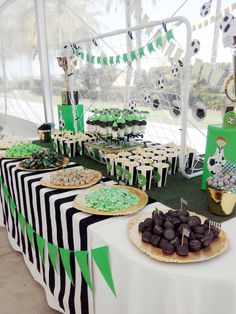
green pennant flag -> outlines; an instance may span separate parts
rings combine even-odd
[[[55,244],[50,243],[46,244],[48,245],[48,251],[49,257],[54,269],[57,271],[57,254],[58,250],[57,246],[53,245]]]
[[[4,196],[6,201],[8,202],[9,196],[9,192],[7,186],[6,187],[5,183],[3,183],[3,190]]]
[[[84,52],[81,52],[80,55],[81,59],[84,59]]]
[[[150,54],[153,52],[151,51],[155,51],[153,45],[153,43],[151,42],[147,44],[149,45],[147,47]]]
[[[144,49],[142,46],[140,49],[139,47],[138,54],[139,52],[139,57],[141,58],[146,55],[144,53]]]
[[[120,64],[120,55],[117,55],[116,58],[116,64]]]
[[[16,209],[16,205],[12,197],[10,197],[10,208],[12,215],[15,215]]]
[[[114,57],[112,56],[110,56],[109,61],[112,66],[114,63]]]
[[[89,64],[90,62],[90,55],[88,53],[86,56],[86,60]]]
[[[26,230],[28,238],[32,247],[34,246],[33,237],[34,230],[31,225],[27,223],[26,226]]]
[[[94,64],[95,62],[95,56],[91,56],[91,63]]]
[[[39,235],[36,232],[36,240],[38,247],[40,256],[43,263],[44,263],[44,248],[45,242],[44,238],[43,238]]]
[[[59,248],[59,250],[62,262],[66,272],[72,284],[74,285],[74,284],[71,271],[70,262],[70,252],[71,254],[70,250],[61,248]]]
[[[170,31],[166,32],[166,37],[167,41],[169,41],[173,38],[174,38],[172,30],[168,30]]]
[[[17,215],[18,215],[18,219],[19,221],[22,234],[24,235],[26,223],[25,219],[21,212],[18,212]]]
[[[131,51],[130,56],[132,61],[136,59],[137,55],[136,57],[136,52],[135,51]]]
[[[156,40],[156,45],[157,49],[158,47],[162,47],[163,46],[162,41],[162,36],[159,36]]]
[[[128,61],[128,56],[126,52],[124,55],[123,53],[123,60],[126,64]]]
[[[102,275],[115,296],[116,296],[115,288],[114,285],[113,281],[110,267],[109,258],[108,254],[109,252],[108,246],[106,246],[97,248],[91,250],[92,256]]]
[[[97,63],[100,64],[101,64],[101,57],[99,55],[97,58]]]
[[[105,65],[109,64],[107,62],[107,57],[105,57],[107,56],[103,57],[103,64]]]
[[[0,178],[0,184],[2,184],[3,180],[1,175]]]
[[[93,291],[93,288],[90,274],[89,270],[88,261],[88,252],[86,251],[77,251],[75,252],[74,252],[77,262],[78,263],[81,270],[81,272],[87,284],[92,291]]]

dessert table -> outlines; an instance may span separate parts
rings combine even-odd
[[[9,240],[15,250],[22,252],[26,264],[35,280],[41,284],[45,291],[48,303],[53,308],[63,313],[100,314],[108,313],[117,314],[148,314],[155,313],[168,314],[172,313],[181,314],[223,314],[231,314],[236,313],[236,275],[235,271],[236,253],[235,227],[236,217],[222,224],[231,241],[231,249],[217,258],[204,262],[193,264],[167,264],[156,262],[141,252],[129,241],[127,231],[127,223],[131,216],[113,218],[86,214],[75,210],[72,205],[75,195],[79,194],[80,190],[61,190],[51,189],[41,186],[39,182],[44,173],[33,173],[15,169],[17,160],[2,159],[0,160],[1,175],[3,182],[8,188],[10,196],[14,199],[17,209],[33,227],[36,232],[47,241],[63,249],[76,250],[88,250],[107,245],[109,249],[110,264],[116,292],[116,296],[113,295],[93,260],[89,258],[91,274],[93,280],[94,292],[91,292],[82,276],[79,268],[72,255],[70,257],[70,266],[74,284],[72,284],[63,266],[61,259],[58,257],[58,270],[54,269],[49,259],[45,245],[45,260],[42,262],[36,240],[34,246],[30,245],[29,238],[21,233],[19,220],[13,215],[4,197],[3,185],[1,185],[1,198],[3,213],[3,223],[7,228]],[[141,212],[152,211],[156,206],[163,210],[168,210],[164,205],[149,199],[149,203]],[[115,182],[106,178],[101,179],[107,184],[114,184]],[[70,162],[69,167],[78,166]]]

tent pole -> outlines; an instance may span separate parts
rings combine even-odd
[[[47,36],[46,29],[45,6],[45,1],[39,0],[34,1],[35,5],[36,21],[39,53],[40,60],[41,80],[43,95],[44,113],[46,122],[54,122],[53,116],[52,103],[52,92],[50,76],[49,62],[48,51]]]

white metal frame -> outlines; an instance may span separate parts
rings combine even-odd
[[[184,62],[183,78],[184,84],[182,99],[181,132],[180,157],[179,156],[180,162],[180,170],[183,176],[188,179],[201,175],[203,171],[198,171],[190,174],[186,173],[185,167],[186,153],[186,147],[187,125],[187,120],[189,95],[190,77],[190,70],[191,48],[191,25],[189,21],[185,17],[179,16],[175,16],[177,17],[172,17],[167,19],[158,21],[154,21],[144,24],[124,29],[122,29],[102,34],[95,37],[92,37],[77,41],[76,44],[80,45],[81,44],[92,41],[93,39],[97,40],[105,38],[128,33],[128,31],[137,31],[142,29],[147,28],[158,26],[162,26],[162,22],[169,23],[184,24],[186,28],[186,42]],[[70,91],[72,92],[70,85],[69,87]],[[70,47],[70,45],[67,46]]]

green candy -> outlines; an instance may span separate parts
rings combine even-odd
[[[98,210],[109,211],[114,211],[124,209],[137,204],[139,200],[139,198],[134,194],[125,189],[122,189],[117,187],[111,186],[113,187],[105,187],[91,193],[85,197],[86,203],[89,206]]]
[[[42,147],[39,146],[34,144],[29,143],[27,144],[17,146],[13,146],[6,150],[6,157],[24,157],[32,155],[32,154],[40,151],[41,149],[42,151]]]

